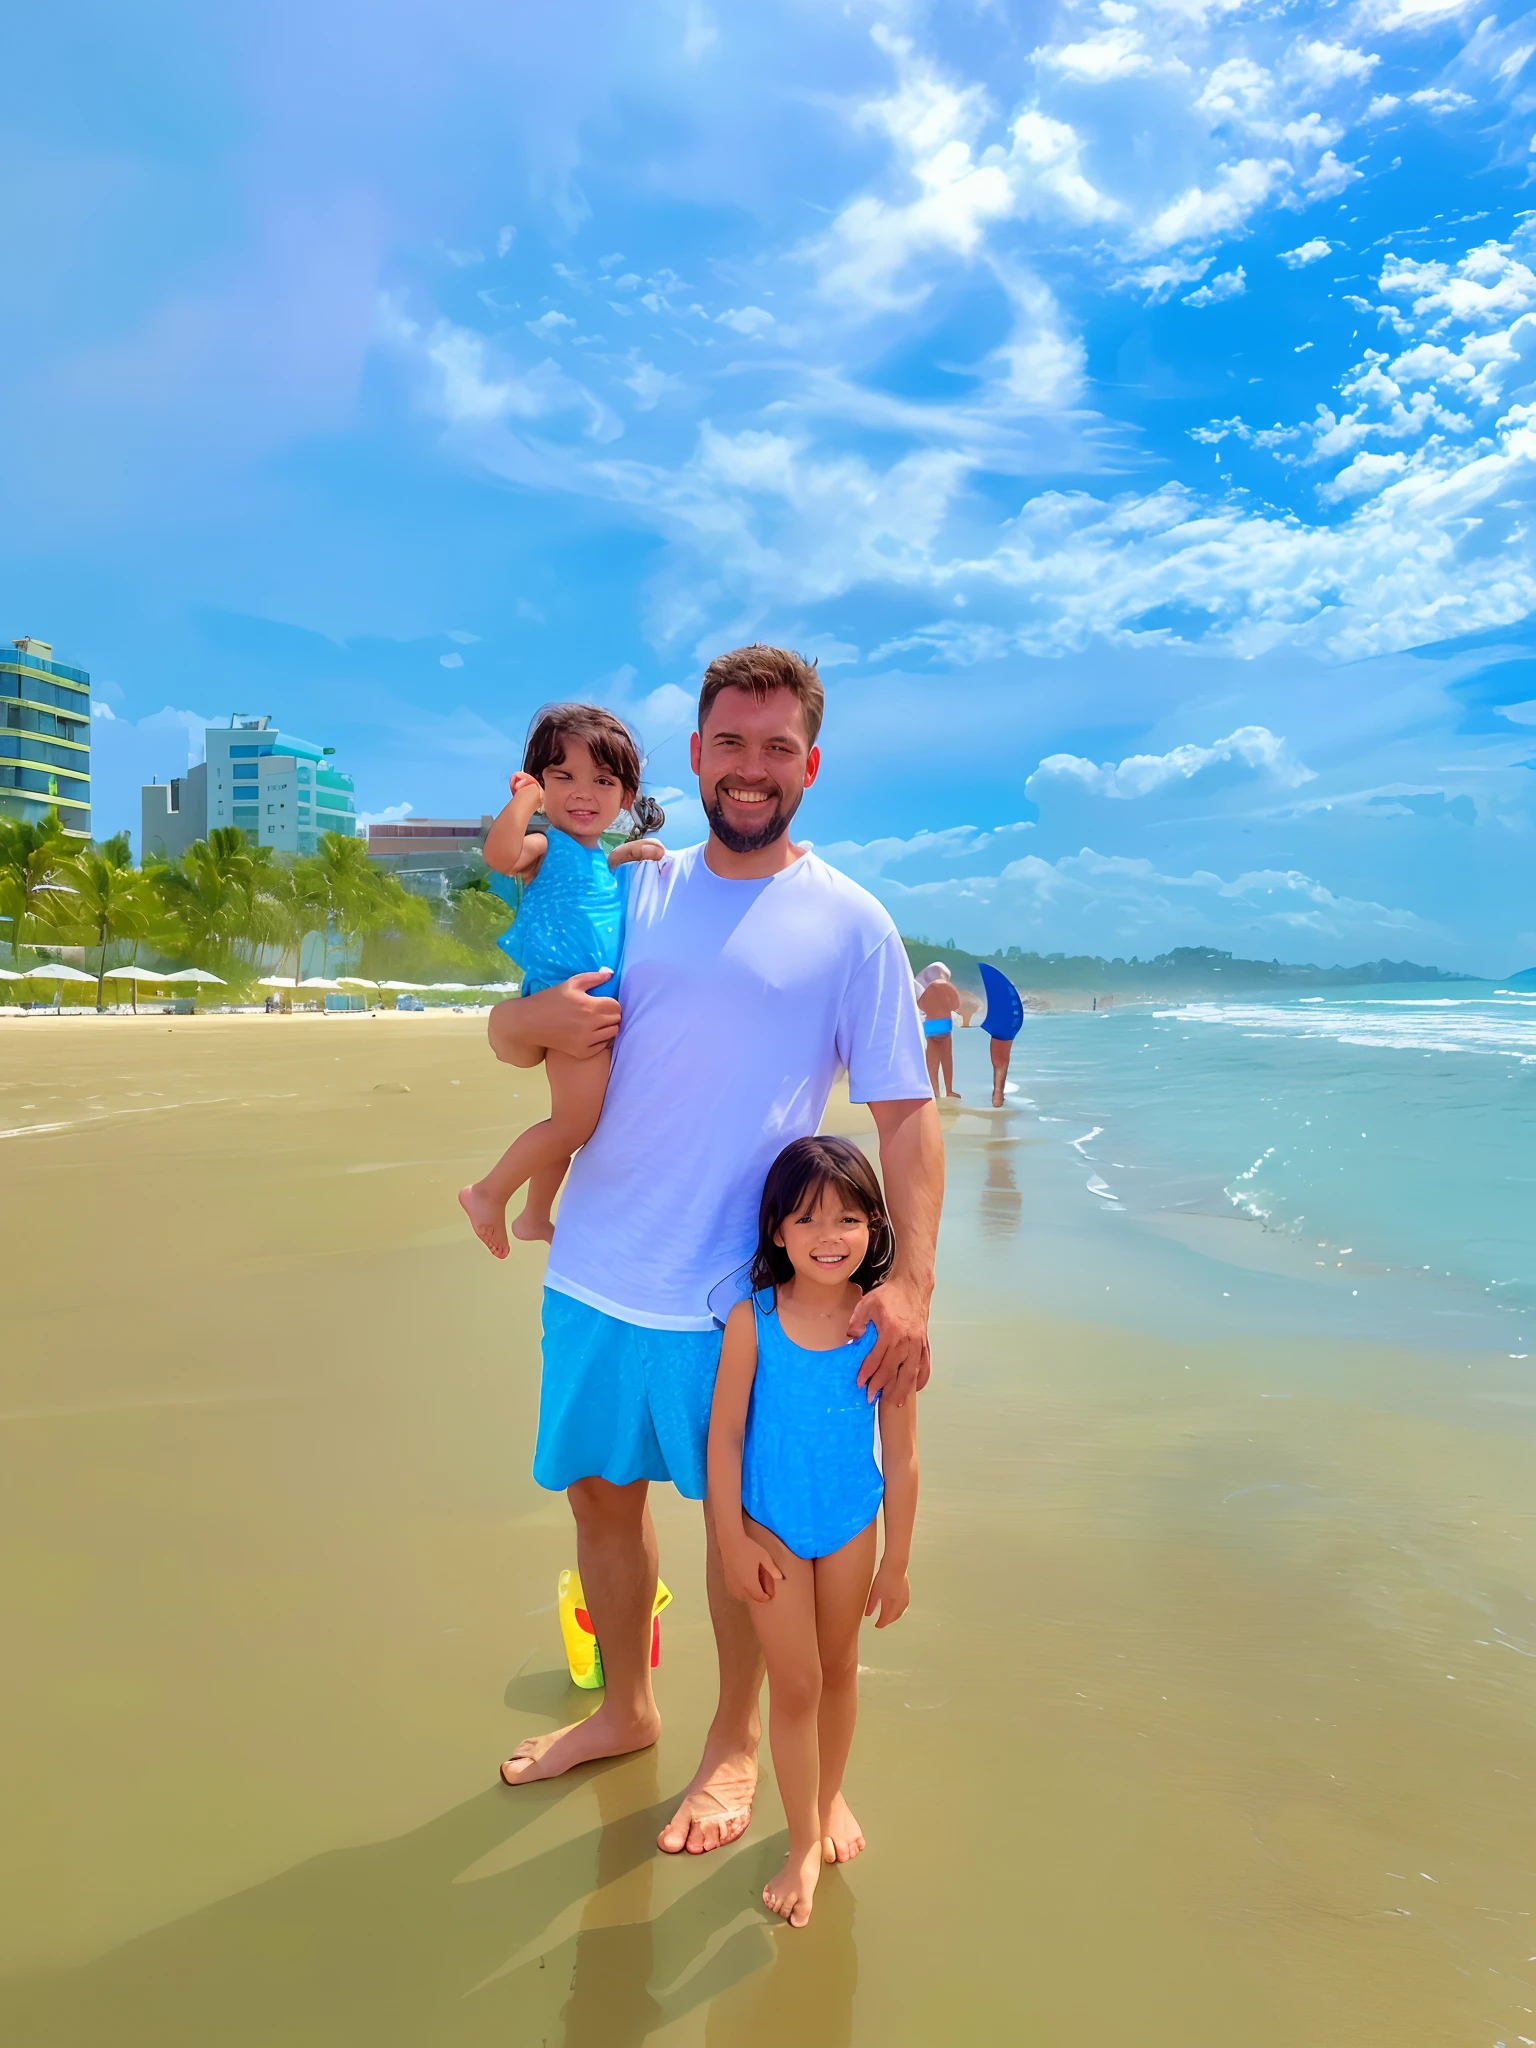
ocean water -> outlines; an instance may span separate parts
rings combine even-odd
[[[1023,1291],[1057,1312],[1107,1314],[1167,1333],[1217,1330],[1261,1316],[1270,1325],[1521,1354],[1536,1331],[1536,997],[1482,984],[1434,985],[1297,997],[1135,1006],[1028,1018],[1015,1048],[1009,1110],[989,1114],[985,1040],[975,1031],[957,1034],[957,1082],[965,1104],[950,1124],[955,1202],[961,1214],[974,1203],[979,1228],[956,1254],[975,1278]]]

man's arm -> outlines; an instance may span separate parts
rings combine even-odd
[[[937,1104],[931,1098],[869,1103],[877,1128],[885,1195],[896,1243],[896,1260],[888,1279],[866,1297],[850,1322],[850,1336],[856,1336],[873,1320],[880,1333],[860,1373],[860,1383],[877,1392],[889,1392],[898,1406],[927,1383],[930,1368],[927,1323],[934,1282],[936,1245],[943,1194],[945,1161]]]
[[[547,1049],[554,1048],[577,1058],[589,1058],[611,1044],[617,1033],[621,1014],[618,1001],[601,993],[597,985],[611,979],[611,971],[605,968],[583,973],[536,994],[499,1003],[490,1010],[487,1039],[498,1060],[523,1068],[538,1065]]]

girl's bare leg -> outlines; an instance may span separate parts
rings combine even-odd
[[[570,1163],[569,1158],[553,1166],[541,1169],[529,1178],[527,1197],[522,1211],[511,1225],[511,1235],[521,1241],[539,1241],[552,1242],[554,1233],[552,1207],[561,1187]]]
[[[778,1787],[789,1827],[789,1850],[782,1868],[763,1890],[764,1904],[795,1928],[807,1925],[823,1857],[820,1816],[818,1712],[821,1690],[814,1567],[792,1553],[770,1532],[747,1517],[746,1529],[767,1547],[784,1574],[768,1603],[748,1603],[768,1669],[770,1741]]]
[[[458,1198],[480,1239],[495,1256],[505,1259],[509,1250],[505,1221],[505,1207],[516,1189],[539,1173],[557,1169],[562,1178],[572,1153],[590,1138],[600,1116],[612,1055],[606,1050],[584,1060],[550,1049],[544,1058],[551,1096],[551,1116],[525,1130],[482,1179],[461,1190]]]
[[[818,1723],[819,1753],[819,1821],[824,1862],[847,1862],[865,1847],[863,1835],[844,1798],[842,1786],[856,1721],[859,1635],[876,1563],[876,1526],[873,1522],[839,1551],[814,1562],[816,1624],[822,1681]]]

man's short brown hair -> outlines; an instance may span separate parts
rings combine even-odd
[[[717,696],[727,688],[745,689],[760,703],[779,690],[787,690],[796,697],[802,712],[809,746],[815,746],[824,715],[824,690],[814,660],[808,663],[798,653],[782,648],[756,643],[717,657],[706,669],[700,691],[697,719],[701,733]]]

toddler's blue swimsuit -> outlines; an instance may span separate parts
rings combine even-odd
[[[524,888],[514,924],[496,943],[523,968],[523,995],[533,994],[585,971],[608,967],[616,979],[601,984],[599,993],[610,994],[616,990],[622,942],[623,900],[619,877],[609,868],[607,855],[601,848],[589,849],[569,834],[547,825],[547,848],[534,880]]]
[[[858,1371],[877,1338],[873,1322],[860,1337],[830,1350],[810,1350],[795,1343],[783,1330],[772,1289],[754,1295],[757,1361],[743,1447],[742,1496],[744,1510],[802,1559],[815,1560],[841,1548],[873,1520],[883,1497],[883,1479],[875,1454],[878,1407],[857,1384]]]

